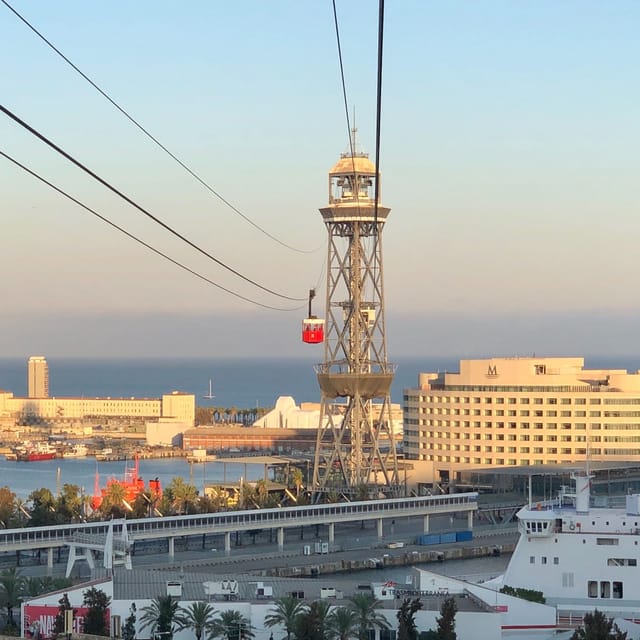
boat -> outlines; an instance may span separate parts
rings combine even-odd
[[[47,442],[38,442],[34,443],[26,443],[15,448],[16,458],[19,461],[43,461],[55,459],[57,456],[57,449]]]
[[[123,489],[122,494],[122,499],[123,505],[127,510],[132,511],[132,506],[139,494],[147,492],[151,495],[152,503],[162,496],[161,482],[156,478],[149,481],[146,488],[144,481],[139,474],[139,457],[137,452],[134,457],[134,465],[132,469],[125,465],[124,477],[121,480],[111,476],[107,481],[105,486],[101,488],[99,481],[99,473],[96,471],[94,487],[94,494],[92,498],[91,505],[93,509],[99,508],[105,497],[109,495],[112,486],[117,485]]]
[[[611,616],[640,621],[640,581],[637,576],[640,557],[640,494],[625,495],[625,506],[620,508],[590,506],[591,475],[588,470],[572,473],[575,491],[563,486],[556,499],[528,504],[516,513],[520,537],[506,570],[496,586],[518,588],[541,592],[547,603],[556,607],[558,623],[570,625],[595,608]]]
[[[215,396],[212,392],[212,381],[210,378],[209,383],[209,390],[208,394],[203,395],[203,398],[211,400],[215,398]]]
[[[62,458],[85,458],[88,454],[88,448],[85,444],[81,443],[76,443],[62,453]]]

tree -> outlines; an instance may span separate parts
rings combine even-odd
[[[227,610],[222,612],[218,618],[212,621],[211,630],[211,637],[229,640],[249,640],[255,636],[251,628],[250,621],[237,610]]]
[[[287,634],[287,640],[291,640],[291,634],[293,633],[297,617],[306,611],[307,607],[302,600],[288,596],[275,600],[273,607],[265,617],[265,626],[269,628],[277,626],[283,626]]]
[[[58,517],[56,511],[56,501],[51,491],[47,488],[41,488],[31,492],[28,497],[28,501],[31,505],[30,510],[31,517],[30,526],[44,526],[58,523]]]
[[[358,637],[358,621],[356,612],[353,608],[341,606],[330,612],[327,621],[327,637],[337,640],[350,640]]]
[[[168,502],[173,513],[178,514],[192,514],[197,512],[198,493],[196,487],[192,484],[187,483],[182,477],[174,477],[169,485],[166,489],[163,496]]]
[[[326,640],[329,614],[329,603],[325,600],[318,600],[312,602],[306,610],[296,618],[294,626],[294,633],[296,640]]]
[[[14,567],[0,571],[0,596],[2,605],[7,611],[7,625],[11,627],[15,627],[15,622],[13,618],[13,610],[19,603],[24,593],[25,585],[25,581],[16,568]]]
[[[418,640],[418,633],[415,621],[415,615],[423,606],[419,598],[411,599],[407,598],[403,600],[402,604],[397,612],[396,616],[398,620],[398,640]]]
[[[376,610],[381,604],[372,593],[359,593],[349,598],[349,606],[354,609],[357,615],[358,625],[358,640],[368,640],[368,633],[370,629],[389,629],[390,625],[386,618]]]
[[[162,634],[165,640],[171,640],[174,630],[174,623],[178,614],[179,604],[167,595],[165,596],[159,596],[152,601],[151,604],[141,609],[142,613],[141,620],[142,624],[141,629],[150,628],[151,634]]]
[[[627,636],[627,632],[622,632],[614,622],[612,618],[607,618],[604,613],[596,609],[593,613],[587,613],[584,617],[584,626],[576,630],[570,640],[626,640]]]
[[[122,629],[122,636],[123,640],[135,640],[136,630],[136,622],[137,616],[136,605],[132,602],[130,607],[129,616],[126,617],[125,623]]]
[[[65,592],[58,602],[59,603],[58,612],[55,617],[53,630],[55,634],[62,634],[65,630],[65,615],[66,611],[72,609],[68,596]]]
[[[103,499],[99,508],[100,512],[105,516],[110,516],[114,518],[123,518],[126,514],[124,504],[126,496],[126,488],[120,483],[115,481],[107,482],[107,487],[104,493]]]
[[[11,528],[14,522],[17,518],[18,510],[18,503],[16,495],[7,485],[0,488],[0,526],[4,528]]]
[[[176,617],[177,626],[177,630],[188,629],[193,629],[197,640],[201,640],[204,632],[208,635],[212,631],[216,612],[214,608],[209,604],[205,602],[194,602],[187,608],[180,608]]]
[[[457,635],[455,631],[455,616],[457,612],[457,606],[454,598],[448,597],[442,603],[440,611],[440,616],[437,620],[437,632],[439,640],[457,640]]]
[[[92,587],[83,593],[83,605],[88,608],[84,620],[84,633],[93,635],[106,636],[110,636],[109,622],[107,616],[111,598],[103,591],[94,587]]]
[[[56,501],[56,509],[62,522],[67,523],[76,522],[81,520],[83,515],[83,499],[81,487],[73,484],[65,483],[59,496]]]

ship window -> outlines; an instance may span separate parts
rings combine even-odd
[[[588,581],[588,597],[591,598],[597,598],[598,589],[598,585],[597,581]]]
[[[547,557],[543,556],[541,558],[541,564],[546,565],[547,563]]]
[[[535,556],[530,556],[530,564],[535,564]]]
[[[615,538],[598,538],[596,539],[596,543],[597,545],[612,546],[617,546],[619,543],[619,539]]]
[[[611,597],[611,593],[610,592],[611,586],[609,581],[601,581],[600,584],[600,597],[603,598],[607,598],[607,599]]]
[[[565,587],[573,587],[574,585],[574,574],[572,573],[562,573],[562,586]]]
[[[615,581],[611,584],[613,584],[612,593],[612,597],[616,599],[621,599],[623,596],[623,583],[621,582]]]
[[[637,566],[637,558],[608,558],[607,563],[608,566],[633,566],[633,567]]]
[[[559,557],[554,557],[553,560],[554,565],[558,565],[559,563]]]

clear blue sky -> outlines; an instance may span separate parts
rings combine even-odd
[[[636,334],[640,184],[637,175],[640,132],[638,71],[640,3],[627,1],[435,2],[387,1],[381,159],[384,203],[392,208],[384,239],[389,353],[585,352],[640,351]],[[317,209],[327,203],[327,172],[348,144],[330,0],[149,2],[12,2],[15,8],[168,147],[254,221],[288,243],[305,249],[324,245],[326,233]],[[67,355],[152,355],[169,339],[169,355],[306,353],[297,338],[303,311],[281,314],[253,308],[175,269],[0,159],[2,291],[5,309],[0,319],[0,355],[50,354]],[[149,141],[4,7],[0,5],[1,102],[171,225],[241,272],[273,289],[301,298],[319,280],[326,253],[294,254],[266,238],[217,201]],[[147,240],[229,288],[279,307],[278,300],[256,292],[178,243],[0,115],[0,148]],[[360,142],[374,156],[377,2],[337,0],[349,102],[356,110]]]

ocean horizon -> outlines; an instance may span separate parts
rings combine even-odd
[[[320,392],[314,369],[317,360],[297,358],[221,358],[217,359],[193,358],[53,358],[48,358],[50,397],[117,397],[156,398],[175,390],[196,394],[196,405],[243,408],[272,407],[279,396],[292,396],[296,402],[320,402]],[[401,404],[403,389],[417,387],[419,372],[458,372],[460,357],[425,357],[397,358],[397,369],[391,391],[392,402]],[[19,398],[27,395],[27,358],[0,358],[0,389],[11,392]],[[640,369],[640,356],[585,356],[585,368],[615,368],[633,371]],[[207,400],[210,379],[214,398]]]

